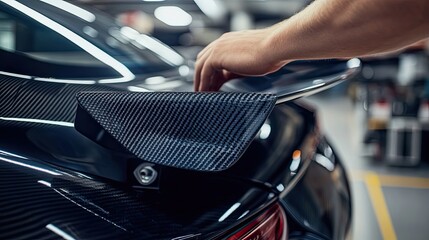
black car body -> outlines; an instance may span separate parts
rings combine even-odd
[[[60,1],[6,1],[0,1],[0,20],[3,24],[3,44],[0,51],[0,194],[0,239],[144,239],[343,239],[347,236],[351,220],[351,199],[347,175],[339,159],[319,130],[314,109],[300,101],[289,101],[301,96],[326,88],[355,74],[359,68],[358,61],[301,62],[290,64],[278,72],[265,77],[233,81],[224,87],[223,91],[263,91],[276,93],[280,100],[244,154],[231,168],[217,172],[203,172],[157,165],[153,166],[158,175],[154,183],[144,186],[140,184],[133,173],[141,161],[127,154],[107,148],[84,136],[73,127],[77,103],[74,95],[81,91],[192,91],[192,70],[179,55],[150,36],[138,34],[131,29],[115,25],[112,20],[94,10]]]

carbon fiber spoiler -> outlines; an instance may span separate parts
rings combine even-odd
[[[75,126],[78,131],[94,141],[105,147],[119,151],[130,153],[145,162],[159,165],[199,171],[221,171],[227,169],[239,159],[255,136],[275,105],[324,90],[354,76],[360,70],[360,62],[357,58],[347,61],[328,61],[318,63],[318,67],[311,67],[305,63],[291,64],[280,71],[264,77],[235,80],[224,85],[221,92],[212,93],[172,92],[84,92],[77,94],[78,108],[76,115]]]
[[[351,78],[360,72],[361,62],[359,59],[355,58],[347,61],[335,60],[301,61],[294,62],[287,65],[275,73],[260,77],[236,79],[226,83],[220,90],[227,92],[251,92],[268,93],[276,95],[278,99],[277,103],[287,102],[302,97],[308,96],[330,88],[346,80]]]

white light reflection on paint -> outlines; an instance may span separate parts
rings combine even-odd
[[[155,54],[162,58],[166,61],[175,65],[180,65],[184,63],[184,58],[174,50],[167,46],[163,43],[156,39],[150,36],[144,34],[140,34],[139,32],[132,28],[124,26],[120,30],[121,35],[118,36],[117,32],[114,30],[110,30],[110,33],[118,39],[125,39],[129,41],[132,40],[131,43],[135,46],[141,49],[148,49]]]
[[[39,81],[55,83],[73,84],[82,84],[86,85],[90,84],[94,84],[97,82],[93,80],[74,80],[64,79],[46,78],[37,77],[33,80]]]
[[[82,31],[89,36],[95,38],[98,36],[98,31],[95,29],[89,26],[84,26],[86,27],[83,27]]]
[[[79,175],[77,176],[89,179],[93,179],[93,178],[87,175],[77,172],[76,171],[76,175]]]
[[[43,168],[31,165],[20,162],[7,159],[0,157],[0,160],[3,161],[17,165],[33,169],[39,171],[47,173],[53,175],[57,176],[61,175],[60,173],[45,169],[46,168]]]
[[[129,40],[133,40],[137,38],[140,34],[138,31],[130,27],[125,26],[120,29],[120,33],[121,33],[123,37],[125,37]],[[117,35],[116,32],[114,33],[115,37]]]
[[[182,236],[175,238],[170,239],[172,240],[182,240],[193,239],[197,239],[195,238],[201,235],[200,233],[198,234],[190,234]]]
[[[39,0],[41,1],[51,5],[69,13],[78,17],[88,22],[94,22],[96,18],[96,16],[90,12],[77,6],[62,0]]]
[[[150,90],[140,87],[134,86],[129,86],[126,88],[130,91],[135,92],[150,92]]]
[[[238,220],[242,218],[247,215],[247,214],[251,211],[247,210],[236,220]]]
[[[271,132],[271,127],[268,123],[264,123],[261,128],[260,130],[260,134],[259,135],[260,139],[267,139],[269,136]]]
[[[37,182],[41,184],[46,186],[51,187],[51,183],[48,182],[43,180],[38,180]]]
[[[313,87],[323,86],[325,83],[325,81],[321,79],[317,79],[312,81],[313,85],[317,85],[315,86]]]
[[[328,147],[325,147],[324,151],[324,155],[329,158],[331,158],[333,155],[333,151],[331,147],[327,146]]]
[[[221,222],[223,221],[233,213],[241,204],[242,203],[236,203],[230,207],[219,219],[218,221]]]
[[[52,224],[49,224],[45,226],[45,227],[55,233],[59,236],[66,240],[77,240],[71,236]]]
[[[276,186],[276,189],[280,192],[282,192],[285,188],[283,184],[280,184]]]
[[[172,89],[177,88],[183,85],[183,82],[179,80],[175,81],[169,81],[161,84],[155,85],[151,85],[150,88],[152,90],[157,91],[174,90]]]
[[[291,164],[290,167],[290,171],[293,173],[291,174],[295,174],[299,167],[301,162],[301,151],[299,150],[295,150],[292,155],[292,159],[293,159]]]
[[[333,171],[335,169],[335,165],[333,164],[331,160],[330,160],[326,157],[320,154],[316,154],[315,159],[315,161],[325,168],[329,171]]]
[[[296,171],[298,168],[300,163],[300,159],[293,159],[293,160],[290,166],[290,170],[293,172],[297,172]]]
[[[181,65],[184,61],[183,57],[177,53],[173,50],[166,46],[162,43],[147,35],[143,34],[141,34],[134,40],[138,43],[150,50],[164,59],[164,60],[169,62],[175,65]]]
[[[135,76],[128,68],[118,61],[80,36],[63,26],[47,17],[32,9],[16,1],[12,0],[0,0],[3,2],[14,8],[19,11],[63,36],[87,52],[94,57],[107,65],[111,67],[121,75],[124,77],[116,78],[99,80],[98,83],[114,83],[127,82],[135,79]],[[72,83],[79,83],[78,81]]]
[[[0,117],[0,120],[10,121],[25,122],[34,123],[38,123],[54,125],[69,127],[74,127],[74,123],[69,122],[55,121],[38,119],[20,118],[16,118]]]
[[[0,74],[9,76],[14,77],[22,78],[26,79],[30,79],[33,77],[26,75],[18,74],[6,72],[0,71]]]
[[[145,79],[145,84],[152,85],[156,85],[161,84],[166,82],[166,78],[162,76],[154,76],[156,77],[152,77]]]
[[[28,158],[18,155],[14,154],[4,151],[0,150],[0,154],[6,155],[18,158],[24,159],[28,159]]]
[[[357,58],[353,58],[347,61],[347,66],[350,68],[355,68],[360,66],[361,65],[361,61]]]

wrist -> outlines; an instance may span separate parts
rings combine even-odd
[[[263,42],[263,49],[265,49],[266,56],[268,61],[274,66],[282,66],[294,60],[298,60],[293,56],[293,42],[287,39],[288,37],[288,27],[286,22],[282,22],[267,29],[267,36]]]

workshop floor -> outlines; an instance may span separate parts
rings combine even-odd
[[[333,89],[307,98],[305,98],[318,108],[318,114],[324,131],[344,161],[349,173],[352,184],[353,202],[353,224],[352,235],[354,240],[410,240],[429,240],[429,160],[424,158],[418,167],[390,167],[381,161],[376,161],[365,157],[365,151],[362,144],[362,137],[364,129],[363,113],[359,105],[354,106],[349,98],[343,94],[345,87],[341,85]],[[422,147],[429,146],[428,143],[422,143]]]

